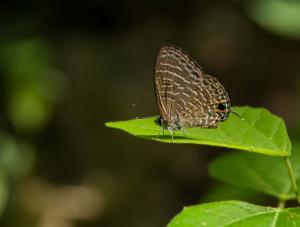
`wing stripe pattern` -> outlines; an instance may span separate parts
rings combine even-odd
[[[216,78],[204,74],[200,66],[186,53],[180,48],[173,46],[166,46],[161,48],[156,59],[155,74],[155,89],[157,101],[162,121],[163,121],[163,127],[170,129],[178,129],[186,127],[203,127],[210,128],[217,127],[218,122],[225,120],[230,111],[230,101],[227,93],[223,87]],[[222,105],[226,108],[223,110]]]

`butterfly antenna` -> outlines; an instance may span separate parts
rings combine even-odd
[[[239,115],[239,114],[234,111],[231,112],[234,114],[242,120],[246,120]]]

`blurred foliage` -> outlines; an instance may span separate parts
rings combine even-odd
[[[227,183],[219,182],[214,182],[209,189],[209,190],[202,198],[200,202],[201,203],[206,203],[218,201],[231,200],[238,200],[245,201],[256,204],[263,204],[272,200],[268,197],[259,193],[256,191],[245,187],[241,187]]]
[[[0,137],[0,217],[2,214],[2,212],[5,207],[10,195],[9,194],[10,190],[12,189],[10,183],[14,182],[15,183],[30,172],[33,166],[34,152],[30,146],[30,145],[23,143],[17,143],[14,138],[1,132]]]
[[[34,160],[34,148],[29,144],[25,142],[17,142],[13,137],[4,134],[0,134],[0,166],[11,179],[17,180],[30,172],[33,166]]]
[[[297,136],[299,123],[299,82],[300,45],[298,41],[296,3],[291,1],[222,1],[125,1],[76,1],[71,3],[56,0],[47,2],[25,1],[5,1],[0,3],[1,30],[0,57],[0,207],[1,214],[0,226],[7,227],[23,226],[27,227],[106,226],[165,226],[174,214],[178,213],[184,205],[195,204],[205,198],[205,192],[213,192],[207,173],[208,162],[221,152],[209,152],[222,149],[191,145],[160,144],[136,139],[105,127],[104,122],[156,115],[157,111],[153,88],[153,65],[159,47],[166,43],[173,43],[186,49],[202,66],[207,73],[217,77],[229,93],[233,105],[263,106],[284,119],[290,132]],[[280,23],[282,27],[260,23],[257,18],[262,18],[270,24]],[[275,11],[278,19],[272,19]],[[219,193],[226,195],[226,190]]]
[[[8,198],[9,196],[9,189],[6,175],[2,169],[0,169],[0,217],[2,217],[3,212],[7,205]]]
[[[275,197],[282,201],[295,198],[295,194],[292,188],[287,170],[283,159],[274,157],[262,156],[246,153],[230,153],[222,156],[210,163],[209,172],[211,176],[218,179],[235,185],[247,187]],[[299,146],[294,143],[294,151],[291,155],[291,161],[295,175],[297,185],[300,186],[300,181],[299,177],[300,169],[300,153],[296,151],[298,150]],[[272,169],[272,171],[268,170]]]
[[[296,0],[254,0],[252,1],[248,1],[247,5],[246,10],[251,18],[257,23],[264,28],[274,33],[286,38],[296,39],[300,39],[300,2]]]
[[[42,129],[46,125],[52,111],[55,98],[57,98],[61,89],[62,76],[59,72],[50,66],[51,58],[50,49],[44,41],[40,40],[29,40],[7,44],[2,48],[1,57],[1,64],[7,77],[8,94],[7,95],[7,108],[9,116],[16,129],[23,130],[35,130]]]

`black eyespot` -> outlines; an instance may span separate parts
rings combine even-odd
[[[219,104],[218,105],[218,109],[222,111],[227,109],[227,105],[223,103]]]

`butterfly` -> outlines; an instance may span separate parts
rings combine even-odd
[[[160,115],[155,123],[170,131],[172,136],[172,131],[181,129],[194,127],[209,128],[216,128],[220,122],[225,121],[229,116],[232,111],[229,96],[222,84],[215,78],[203,72],[199,64],[188,55],[185,51],[178,47],[171,45],[161,47],[156,59],[154,83],[155,83],[155,90],[156,100],[158,104]]]

